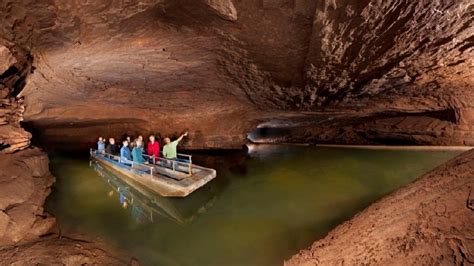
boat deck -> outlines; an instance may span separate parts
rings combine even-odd
[[[189,163],[169,160],[160,165],[148,164],[126,164],[119,162],[119,157],[114,155],[104,154],[91,150],[91,159],[102,165],[110,170],[117,172],[161,195],[167,197],[185,197],[211,180],[216,177],[216,170],[203,167]],[[163,165],[166,163],[174,164],[173,167]]]

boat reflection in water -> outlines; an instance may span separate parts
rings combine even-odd
[[[91,166],[107,183],[112,189],[107,195],[112,198],[117,192],[120,205],[124,208],[131,209],[131,214],[134,220],[139,223],[143,223],[156,222],[160,219],[166,218],[178,224],[183,225],[187,224],[191,222],[212,206],[216,196],[208,193],[201,193],[192,199],[171,199],[160,196],[148,190],[139,184],[134,184],[126,181],[119,176],[109,171],[97,163],[91,161]]]

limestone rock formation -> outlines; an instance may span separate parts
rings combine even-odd
[[[413,183],[382,199],[329,233],[324,239],[317,241],[307,250],[303,250],[285,263],[286,266],[295,265],[365,265],[369,264],[380,265],[467,265],[474,264],[474,241],[472,237],[473,232],[474,208],[474,149],[429,172]]]
[[[374,0],[321,1],[309,0],[137,0],[123,1],[3,0],[0,4],[0,150],[1,169],[0,176],[9,192],[0,193],[0,243],[21,245],[21,250],[9,248],[0,251],[10,264],[21,261],[22,257],[39,257],[38,262],[48,264],[52,256],[45,251],[58,245],[66,249],[55,254],[64,263],[89,263],[87,256],[95,254],[94,246],[88,244],[82,249],[67,241],[30,242],[47,232],[55,221],[40,208],[51,182],[44,156],[36,150],[29,150],[31,135],[20,126],[28,127],[37,139],[56,145],[87,149],[99,134],[105,137],[154,133],[170,137],[189,129],[191,137],[183,144],[188,148],[240,148],[246,141],[247,134],[258,126],[281,127],[287,133],[268,141],[365,144],[372,143],[463,145],[474,145],[474,25],[474,3],[469,0],[428,1]],[[416,184],[433,181],[448,188],[449,193],[434,199],[425,191],[412,192],[416,185],[394,195],[396,199],[408,201],[416,194],[429,198],[430,211],[415,200],[409,202],[411,218],[426,214],[429,219],[433,211],[441,214],[432,226],[420,223],[402,224],[414,242],[403,239],[388,239],[399,252],[389,253],[397,257],[404,252],[411,256],[406,260],[427,262],[433,256],[414,258],[416,251],[424,252],[423,243],[444,243],[432,228],[447,233],[450,243],[437,245],[439,252],[453,251],[456,255],[439,259],[442,263],[452,258],[472,262],[471,242],[446,229],[438,203],[453,207],[453,215],[470,216],[459,205],[464,188],[451,186],[472,182],[471,175],[462,180],[457,176],[451,183],[436,177],[423,179]],[[323,256],[302,255],[314,262],[318,260],[336,263],[331,254],[342,254],[330,240],[322,240],[333,253]],[[354,238],[369,241],[374,251],[380,251],[379,241],[368,226],[365,233]],[[356,253],[353,262],[388,261],[372,252],[369,258],[360,258]],[[385,221],[375,207],[366,210],[381,222]],[[352,245],[352,251],[368,250],[363,241]],[[463,170],[469,163],[459,159],[451,166]],[[456,228],[465,233],[465,220],[459,220]],[[342,232],[336,243],[349,243]],[[112,258],[105,258],[104,263],[116,264]],[[76,258],[63,252],[81,253]],[[365,225],[357,217],[353,222]],[[347,224],[337,230],[346,231]],[[388,214],[397,214],[397,208]]]
[[[99,241],[91,242],[87,236],[73,237],[59,235],[56,226],[56,219],[43,210],[43,206],[47,197],[50,193],[54,178],[49,171],[47,155],[35,147],[11,154],[0,154],[0,260],[2,265],[55,265],[59,264],[66,265],[82,265],[87,264],[118,265],[137,264],[136,261],[127,256],[125,252],[117,251]]]
[[[54,177],[50,174],[49,169],[47,156],[37,149],[31,149],[10,155],[0,154],[0,182],[2,185],[0,189],[0,246],[15,244],[30,241],[38,237],[47,233],[55,223],[55,219],[43,211],[43,206],[46,198],[50,192],[50,188],[54,181]]]
[[[0,152],[8,153],[28,147],[30,142],[31,134],[25,131],[20,125],[20,123],[23,119],[23,114],[25,110],[23,103],[23,99],[13,97],[12,94],[16,88],[22,88],[24,81],[25,71],[30,70],[27,68],[22,71],[17,70],[20,68],[25,68],[23,62],[18,61],[10,49],[0,44],[0,126]]]
[[[231,21],[235,21],[239,18],[238,17],[237,11],[232,1],[233,0],[205,0],[205,3],[212,9],[221,17],[224,19]]]
[[[434,133],[446,136],[446,144],[471,143],[471,135],[464,137],[472,122],[472,107],[473,64],[473,5],[469,0],[418,2],[398,1],[319,1],[301,0],[255,1],[251,0],[233,1],[229,0],[173,1],[157,0],[120,2],[107,0],[92,4],[78,1],[7,1],[1,3],[0,12],[4,19],[0,36],[16,47],[20,47],[33,58],[34,72],[28,74],[28,83],[18,96],[25,97],[26,107],[25,120],[42,133],[44,139],[55,139],[64,144],[73,140],[86,146],[93,140],[88,136],[101,134],[112,135],[141,132],[159,132],[165,135],[174,135],[186,129],[190,130],[194,140],[184,144],[195,148],[238,148],[245,142],[245,134],[260,123],[279,117],[281,111],[357,111],[361,117],[381,118],[388,112],[400,119],[381,121],[389,127],[396,125],[402,133],[417,131],[423,143],[430,143],[432,128],[448,128]],[[372,136],[383,135],[396,140],[400,134],[375,127]],[[444,120],[429,115],[434,111],[449,116],[455,114],[444,127]],[[430,117],[443,127],[422,127],[425,117]],[[408,117],[415,121],[416,129],[409,123],[407,129],[399,121]],[[339,136],[329,136],[329,141],[338,139],[346,144],[355,140]],[[351,132],[367,126],[353,123]],[[364,136],[357,136],[367,142],[374,141]]]
[[[2,74],[15,63],[16,63],[16,59],[15,58],[12,54],[10,50],[6,47],[2,45],[1,47],[0,45],[0,74]]]
[[[10,265],[130,265],[134,266],[139,265],[138,261],[132,258],[128,258],[119,252],[111,253],[104,251],[105,244],[92,243],[85,240],[71,239],[66,237],[60,238],[53,236],[48,236],[43,239],[8,248],[0,249],[0,257],[3,264]]]

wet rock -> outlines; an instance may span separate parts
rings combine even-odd
[[[428,173],[413,183],[383,198],[332,231],[324,238],[314,243],[309,249],[301,251],[286,262],[285,265],[331,265],[344,263],[349,265],[372,264],[428,265],[437,264],[453,265],[459,263],[471,264],[474,260],[474,246],[470,238],[474,216],[474,212],[465,205],[474,184],[474,151],[469,151]]]

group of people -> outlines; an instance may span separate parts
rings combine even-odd
[[[143,164],[151,162],[159,163],[160,154],[160,143],[156,140],[154,135],[150,135],[145,150],[143,137],[141,135],[132,142],[131,137],[127,136],[122,142],[122,146],[120,147],[116,144],[114,138],[109,138],[107,145],[104,138],[99,137],[97,144],[97,149],[99,153],[105,153],[113,155],[120,155],[120,163],[131,163],[131,162]],[[173,141],[168,137],[163,139],[165,144],[163,147],[162,153],[164,158],[170,160],[177,160],[177,147],[179,143],[188,133],[186,132],[180,136],[180,137]],[[144,154],[148,155],[146,160]]]

